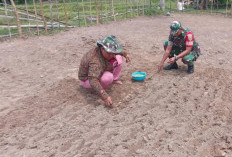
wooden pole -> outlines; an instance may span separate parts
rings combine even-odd
[[[44,13],[43,7],[42,0],[39,0],[40,6],[40,10],[42,17],[42,18],[44,22],[44,26],[46,35],[48,34],[47,27],[47,23],[45,18]]]
[[[19,18],[19,14],[18,16],[17,10],[15,4],[13,0],[10,0],[12,6],[14,10],[15,16],[16,16],[17,26],[19,37],[22,37],[22,33],[21,24]]]
[[[36,24],[37,28],[36,26],[37,30],[37,35],[39,35],[39,31],[37,17],[37,12],[35,4],[35,0],[33,0],[33,4],[35,15]]]
[[[5,15],[8,16],[7,5],[6,0],[4,0],[4,5],[5,11]],[[7,17],[7,21],[8,29],[9,36],[11,39],[11,30],[9,26],[9,19]]]
[[[227,16],[228,4],[228,0],[226,2],[226,16]]]
[[[66,30],[68,27],[68,21],[66,8],[66,4],[65,0],[63,0],[63,4],[65,15],[65,20]]]

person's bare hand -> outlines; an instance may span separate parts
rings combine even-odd
[[[107,106],[111,107],[113,103],[112,102],[111,97],[108,97],[104,100],[106,105]]]
[[[174,63],[176,61],[175,58],[176,57],[173,57],[169,59],[168,63],[171,64],[169,63]]]
[[[126,63],[130,62],[131,60],[129,55],[126,55],[125,59],[126,57]]]
[[[117,84],[122,85],[123,84],[122,81],[116,80],[115,79],[114,84]]]

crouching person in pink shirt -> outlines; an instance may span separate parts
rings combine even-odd
[[[110,85],[113,83],[122,84],[122,83],[119,79],[122,69],[123,64],[123,60],[122,56],[126,58],[126,62],[130,62],[130,58],[129,55],[124,52],[122,52],[122,47],[121,45],[115,36],[111,35],[104,39],[97,41],[97,47],[93,50],[85,54],[81,60],[78,76],[81,82],[80,84],[85,88],[92,88],[96,91],[97,91],[104,101],[107,106],[111,106],[112,105],[112,101],[110,96],[106,93],[105,89]]]

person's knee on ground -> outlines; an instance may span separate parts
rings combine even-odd
[[[80,85],[85,88],[89,89],[92,88],[89,82],[89,80],[85,80],[87,81],[80,81]]]
[[[109,85],[113,83],[113,74],[110,72],[106,71],[106,73],[105,71],[100,79],[100,83],[103,88],[108,88]],[[87,81],[80,81],[80,85],[83,87],[88,89],[92,88],[89,82],[89,80],[85,80]]]
[[[108,71],[105,71],[100,79],[100,82],[103,88],[108,88],[110,84],[114,83],[113,82],[113,78],[114,78],[112,73]]]

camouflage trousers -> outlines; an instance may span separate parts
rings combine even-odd
[[[196,61],[199,56],[201,52],[200,53],[200,48],[198,44],[197,46],[195,46],[189,54],[182,58],[182,61],[184,64],[193,65],[193,62]],[[169,58],[174,57],[174,55],[177,55],[181,53],[182,52],[179,47],[175,46],[173,46],[171,52],[169,56]],[[165,51],[168,45],[168,41],[165,41],[164,45],[164,49]]]

